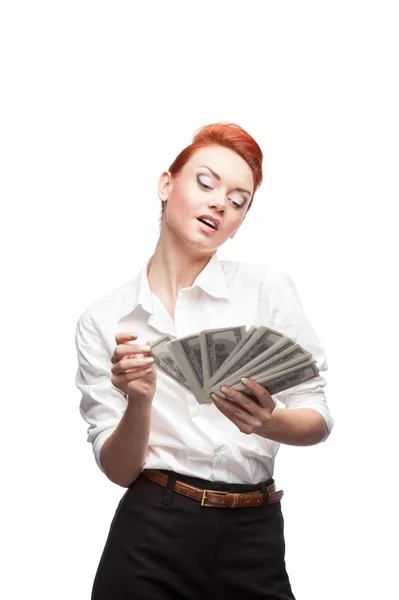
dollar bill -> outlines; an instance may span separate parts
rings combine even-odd
[[[168,334],[162,336],[152,343],[149,355],[153,356],[156,367],[165,374],[171,378],[184,388],[187,391],[191,392],[190,386],[188,384],[186,379],[168,346],[168,342],[169,342],[177,338]]]
[[[201,350],[200,339],[199,332],[170,341],[167,343],[188,384],[197,401],[201,404],[206,401],[203,392],[203,387],[204,383]]]
[[[201,353],[203,385],[203,397],[209,396],[208,386],[209,381],[236,349],[248,336],[245,325],[242,326],[230,327],[219,329],[212,329],[204,330],[199,333]]]
[[[209,383],[209,388],[213,387],[213,385],[225,379],[234,374],[234,372],[246,366],[251,360],[255,359],[268,350],[277,343],[285,339],[287,345],[292,345],[295,343],[290,338],[286,338],[283,334],[267,327],[260,326],[253,334],[236,354],[232,360],[225,361],[227,364],[222,366],[211,379]]]
[[[223,396],[219,388],[225,384],[255,399],[255,395],[242,384],[241,377],[249,377],[263,386],[272,395],[315,377],[319,374],[316,363],[312,355],[292,338],[265,326],[251,326],[247,331],[245,325],[214,329],[208,329],[179,338],[167,334],[152,343],[151,353],[154,357],[156,367],[194,395],[198,403],[213,402],[209,395],[213,392]]]
[[[258,383],[268,391],[271,396],[282,391],[289,389],[307,381],[319,375],[319,371],[316,364],[316,360],[312,359],[306,363],[267,376],[256,379]],[[257,397],[241,383],[240,383],[233,386],[232,387],[255,399]],[[226,396],[219,391],[219,395],[223,395],[226,399]]]
[[[242,339],[235,347],[227,358],[223,365],[220,365],[219,370],[222,366],[225,367],[231,360],[232,362],[234,358],[244,345],[248,343],[252,336],[260,327],[252,325],[246,332],[245,336]],[[214,376],[218,377],[218,373],[216,372],[211,375],[213,380]]]
[[[271,369],[280,368],[289,368],[293,360],[299,357],[307,358],[311,358],[312,355],[304,349],[298,344],[292,344],[289,338],[282,338],[284,339],[276,344],[246,365],[225,379],[223,379],[223,383],[232,386],[240,381],[241,377],[247,377],[252,378],[260,374],[264,375],[268,374]],[[208,392],[216,391],[220,384],[219,382]],[[294,366],[296,362],[291,365]]]

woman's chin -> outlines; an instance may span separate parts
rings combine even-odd
[[[181,221],[177,224],[176,228],[171,228],[178,237],[190,248],[201,247],[210,251],[215,251],[224,242],[219,239],[217,241],[221,243],[216,243],[215,235],[218,231],[207,231],[203,229],[206,226],[196,219],[194,219],[193,227],[186,227],[182,229],[182,225]]]

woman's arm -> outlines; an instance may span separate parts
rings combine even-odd
[[[275,401],[268,391],[258,382],[247,377],[245,385],[257,400],[229,386],[221,386],[221,392],[227,397],[224,398],[216,394],[211,395],[218,409],[224,414],[245,434],[256,434],[260,436],[277,442],[291,445],[304,446],[313,445],[325,440],[329,436],[328,422],[320,412],[320,408],[305,407],[291,408],[290,410],[278,408]]]
[[[123,487],[128,487],[140,474],[146,459],[150,430],[152,398],[139,400],[131,398],[128,402],[127,407],[117,427],[105,440],[100,451],[100,460],[105,473],[110,480]]]
[[[316,360],[319,371],[319,376],[275,395],[276,399],[284,404],[286,408],[278,409],[272,417],[273,425],[270,421],[270,439],[276,439],[272,435],[284,443],[299,445],[311,445],[315,443],[326,441],[332,430],[334,423],[324,391],[326,380],[321,373],[327,370],[328,364],[325,351],[313,327],[305,313],[297,290],[290,276],[283,269],[275,269],[274,276],[270,282],[270,288],[266,287],[270,303],[270,326],[294,338],[300,345],[311,353]],[[283,441],[283,437],[293,440],[297,441]],[[305,439],[310,439],[306,444],[301,442]]]
[[[78,320],[75,337],[78,360],[78,367],[76,375],[76,384],[81,393],[80,412],[85,421],[89,424],[87,441],[92,443],[94,455],[98,466],[110,480],[126,488],[138,476],[145,461],[149,438],[152,397],[139,399],[135,398],[130,399],[112,384],[112,365],[110,353],[106,346],[106,341],[99,326],[90,311],[86,311]]]
[[[243,382],[256,397],[258,402],[228,385],[222,385],[220,391],[226,398],[217,395],[213,398],[218,409],[228,417],[244,434],[254,434],[281,443],[300,446],[314,445],[327,439],[334,425],[324,393],[325,379],[319,372],[318,376],[270,396],[266,388],[249,377],[247,383]],[[264,281],[260,296],[260,312],[264,324],[291,337],[312,355],[316,361],[319,371],[327,370],[327,361],[323,347],[305,314],[297,291],[289,275],[280,269],[274,269]],[[284,404],[286,408],[277,408],[276,399]]]
[[[316,411],[310,408],[302,408],[291,410],[277,407],[273,410],[270,420],[266,426],[255,432],[255,434],[284,444],[300,446],[306,446],[318,444],[328,436],[328,430],[324,418]]]

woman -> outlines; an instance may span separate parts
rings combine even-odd
[[[96,302],[84,312],[77,323],[76,342],[79,362],[76,383],[82,394],[80,412],[89,425],[88,434],[98,466],[110,480],[127,489],[116,510],[93,584],[92,600],[162,599],[220,599],[221,594],[231,599],[294,599],[285,565],[284,521],[281,509],[282,491],[277,490],[273,477],[274,459],[280,443],[310,446],[326,439],[334,426],[324,394],[325,379],[320,376],[272,397],[261,385],[249,379],[247,385],[259,402],[229,387],[224,393],[228,399],[216,394],[214,402],[199,404],[193,395],[154,367],[150,344],[166,333],[178,337],[205,329],[238,325],[265,325],[293,337],[316,358],[319,370],[326,370],[327,362],[321,345],[304,312],[290,277],[284,271],[270,266],[218,260],[216,249],[236,234],[247,215],[262,179],[262,149],[244,129],[232,123],[217,123],[202,127],[159,180],[158,190],[162,208],[160,236],[153,256],[145,260],[137,277]],[[277,408],[275,399],[286,406]]]

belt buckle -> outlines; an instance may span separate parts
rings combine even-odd
[[[230,493],[226,491],[211,490],[205,489],[203,491],[201,502],[201,506],[206,506],[210,507],[211,506],[215,506],[212,504],[208,504],[206,498],[207,492],[212,492],[213,494],[224,495]]]

